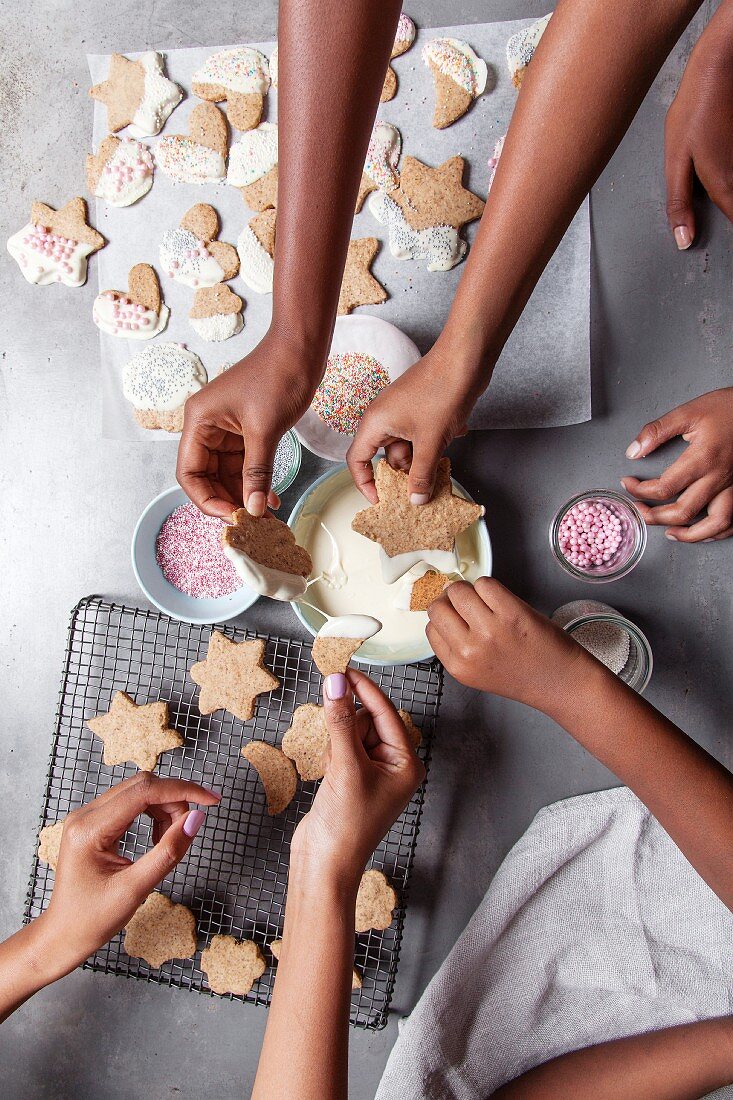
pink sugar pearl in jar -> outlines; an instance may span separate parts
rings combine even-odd
[[[573,496],[553,517],[549,533],[551,549],[558,563],[574,577],[592,581],[609,581],[627,575],[642,557],[646,544],[646,526],[634,504],[627,498],[612,490],[595,489]]]

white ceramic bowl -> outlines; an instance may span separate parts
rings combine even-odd
[[[156,540],[162,524],[174,509],[188,502],[188,496],[177,486],[165,491],[150,501],[138,520],[133,533],[131,551],[133,571],[141,590],[150,602],[161,611],[176,619],[195,624],[204,625],[231,620],[245,611],[255,603],[259,595],[245,586],[229,595],[217,598],[193,598],[178,590],[166,580],[156,558]]]
[[[352,658],[354,663],[362,665],[390,666],[414,663],[431,659],[434,653],[425,636],[411,649],[400,651],[398,655],[392,654],[380,643],[380,637],[379,633],[362,647],[360,653]],[[315,493],[328,492],[331,485],[336,492],[351,478],[346,465],[340,464],[324,474],[311,484],[301,496],[294,507],[288,520],[289,527],[294,528],[304,509]],[[492,571],[492,545],[487,527],[483,519],[476,523],[478,550],[478,575],[490,576]],[[311,635],[315,636],[324,621],[322,615],[293,601],[291,606],[302,623]],[[473,500],[464,488],[454,480],[453,485],[457,492],[469,500]],[[304,600],[313,599],[306,593]]]

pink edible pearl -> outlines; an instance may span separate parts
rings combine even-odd
[[[611,561],[622,544],[627,526],[626,519],[612,502],[594,501],[575,504],[563,517],[560,524],[558,540],[560,550],[569,562],[577,568],[587,569],[604,565]]]

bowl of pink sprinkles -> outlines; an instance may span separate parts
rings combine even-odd
[[[196,624],[209,624],[233,619],[251,607],[259,595],[242,584],[232,564],[224,555],[221,544],[223,521],[205,515],[189,501],[184,492],[177,486],[163,492],[149,503],[137,522],[132,538],[132,566],[140,588],[151,603],[164,613],[180,620]]]

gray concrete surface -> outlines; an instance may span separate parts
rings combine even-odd
[[[0,937],[16,929],[22,913],[46,768],[69,610],[86,592],[139,600],[127,553],[131,524],[151,496],[173,482],[175,447],[101,442],[97,333],[77,315],[89,316],[95,283],[63,297],[27,285],[3,251],[0,395],[0,484],[2,499],[0,858]],[[461,479],[487,506],[499,577],[547,612],[582,593],[549,558],[545,529],[554,507],[577,488],[615,483],[627,469],[622,452],[645,420],[692,396],[730,381],[733,231],[716,210],[702,204],[702,240],[689,254],[676,253],[663,214],[662,124],[699,22],[677,48],[593,195],[593,301],[594,421],[563,430],[470,435],[452,448]],[[408,1012],[469,918],[502,858],[542,804],[613,784],[615,779],[548,721],[516,705],[485,697],[448,682],[417,857],[392,1021],[384,1032],[351,1036],[352,1096],[371,1097],[396,1034],[397,1014]],[[191,994],[79,972],[33,999],[0,1031],[0,1095],[9,1099],[240,1096],[251,1086],[267,1014],[254,1007],[218,1003]],[[83,158],[92,128],[85,51],[207,44],[272,36],[276,23],[276,0],[218,4],[85,0],[32,0],[21,6],[2,0],[4,48],[0,74],[4,238],[25,220],[31,200],[83,193]],[[648,697],[731,766],[730,545],[674,546],[653,530],[642,566],[602,594],[638,622],[651,639],[657,664]],[[409,10],[422,26],[541,14],[547,5],[513,0],[415,0]],[[260,603],[250,616],[257,628],[299,631],[289,608]],[[322,465],[310,457],[287,503]],[[647,462],[658,473],[669,453]]]

